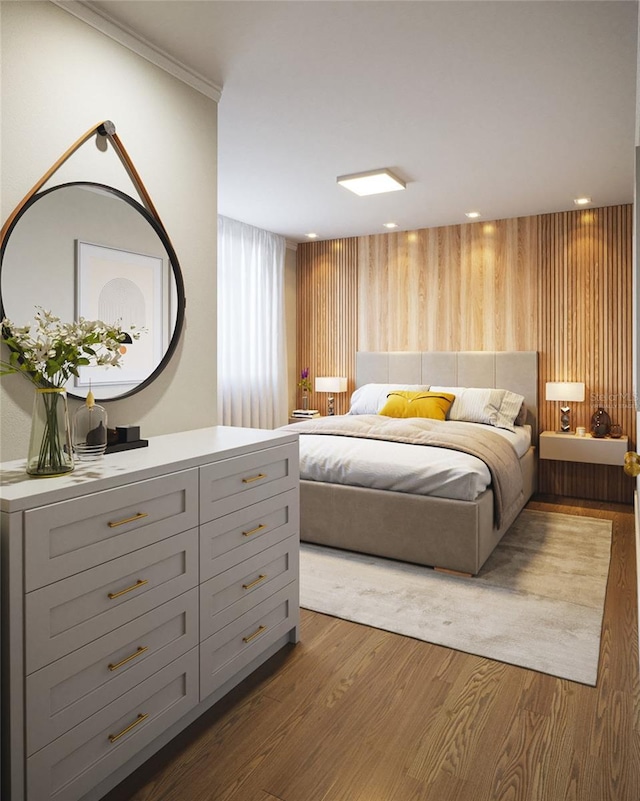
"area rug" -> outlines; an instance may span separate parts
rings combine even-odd
[[[475,578],[464,578],[438,573],[429,568],[303,543],[301,547],[301,606],[311,610],[589,685],[596,685],[602,622],[611,548],[611,521],[540,511],[524,510]]]

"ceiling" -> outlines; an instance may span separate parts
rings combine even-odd
[[[632,202],[635,140],[637,5],[635,0],[588,2],[583,0],[506,2],[476,1],[349,1],[242,2],[129,0],[84,3],[222,89],[219,111],[219,213],[301,242],[310,231],[325,239],[384,232],[383,222],[394,221],[404,230],[468,222],[464,213],[475,209],[487,220],[575,209],[573,198],[588,194],[596,207]],[[336,176],[388,166],[408,183],[405,191],[360,198],[336,184]]]

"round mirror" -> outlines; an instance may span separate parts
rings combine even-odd
[[[101,184],[74,182],[53,187],[34,195],[22,209],[8,230],[0,251],[0,317],[7,316],[17,327],[30,323],[38,305],[66,322],[81,318],[117,323],[126,330],[134,326],[142,331],[140,338],[123,343],[122,368],[95,367],[80,368],[80,378],[72,378],[66,388],[71,396],[85,398],[90,386],[97,400],[111,400],[130,396],[152,382],[167,364],[178,342],[184,318],[185,297],[182,277],[176,256],[163,228],[141,204],[118,190]]]

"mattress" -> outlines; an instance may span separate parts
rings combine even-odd
[[[319,435],[306,433],[300,435],[300,470],[302,479],[447,498],[457,500],[473,501],[491,484],[491,477],[486,464],[474,456],[445,448],[340,436]],[[498,434],[510,443],[520,459],[531,446],[531,426],[516,426],[516,432],[491,427],[492,432]],[[487,426],[475,423],[459,424],[469,427],[470,438],[474,428],[486,430]]]

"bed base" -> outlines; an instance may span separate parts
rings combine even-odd
[[[535,448],[531,447],[521,460],[525,488],[522,505],[496,530],[493,525],[493,493],[489,488],[474,501],[463,501],[305,480],[301,481],[301,540],[312,543],[435,567],[470,575],[477,573],[535,490]]]

